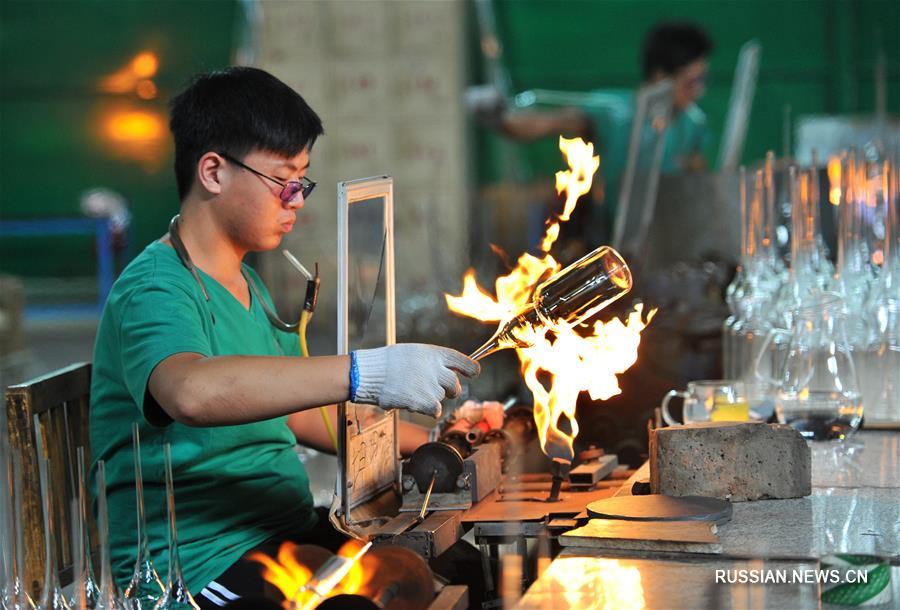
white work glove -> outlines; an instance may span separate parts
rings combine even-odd
[[[457,396],[461,390],[457,372],[470,378],[480,373],[480,364],[454,349],[424,344],[399,344],[380,348],[354,351],[352,355],[356,370],[351,366],[351,402],[377,405],[384,409],[400,408],[438,418],[441,413],[441,402],[444,398]]]

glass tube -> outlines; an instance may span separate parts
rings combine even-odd
[[[142,470],[139,427],[137,423],[133,423],[132,427],[135,486],[137,541],[138,550],[133,573],[130,581],[125,590],[124,598],[132,610],[150,610],[162,596],[164,592],[164,587],[154,566],[149,548],[144,505]]]
[[[512,347],[529,347],[527,343],[514,331],[528,324],[536,326],[541,324],[552,325],[561,321],[570,325],[575,325],[589,318],[628,292],[632,286],[632,276],[627,264],[618,252],[608,246],[602,246],[558,272],[536,287],[532,303],[524,308],[513,318],[500,327],[489,340],[470,356],[478,360],[501,349]]]
[[[164,594],[155,605],[154,610],[200,610],[186,586],[183,579],[178,551],[172,465],[171,450],[171,445],[167,442],[164,446],[165,471],[166,481],[166,494],[168,513],[168,524],[169,546],[168,550],[169,570]]]
[[[736,336],[744,313],[740,306],[745,291],[746,275],[748,268],[748,213],[746,191],[746,169],[742,165],[739,170],[739,197],[741,230],[740,234],[741,244],[741,255],[735,276],[726,289],[725,300],[731,313],[723,323],[723,346],[722,359],[724,378],[735,379],[740,369],[736,359],[737,343]]]
[[[4,602],[8,610],[35,610],[34,602],[25,589],[22,577],[24,570],[24,533],[22,527],[23,510],[22,501],[22,474],[21,457],[18,452],[10,448],[6,474],[9,487],[10,506],[9,519],[11,526],[9,562],[11,578],[7,585],[7,591]]]
[[[56,553],[57,545],[53,507],[51,467],[43,441],[42,428],[38,415],[34,415],[34,425],[40,484],[43,519],[45,550],[44,580],[42,594],[36,606],[38,610],[70,610],[69,606],[61,589],[58,576],[58,565]]]
[[[100,594],[96,606],[96,610],[126,610],[114,579],[110,562],[109,527],[105,467],[105,461],[99,460],[97,464],[98,527],[99,531],[101,561]]]
[[[73,517],[81,522],[80,528],[82,539],[80,548],[82,555],[80,559],[81,571],[76,573],[73,590],[73,595],[68,604],[73,607],[77,606],[76,601],[83,597],[86,608],[92,610],[96,607],[100,592],[94,574],[90,555],[91,551],[88,516],[87,497],[88,492],[86,484],[85,459],[84,447],[78,447],[76,451],[77,459],[77,490],[78,510]]]

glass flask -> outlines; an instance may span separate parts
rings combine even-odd
[[[875,198],[879,196],[876,189],[870,188],[866,163],[857,163],[855,156],[852,152],[843,160],[841,173],[842,179],[842,197],[840,203],[838,223],[838,250],[836,270],[832,284],[833,290],[841,296],[848,317],[847,322],[848,339],[852,348],[856,351],[862,351],[866,343],[866,322],[860,314],[867,299],[870,287],[874,279],[868,257],[863,231],[866,209],[870,207],[874,208]]]
[[[168,529],[169,541],[168,554],[169,570],[164,592],[154,607],[154,610],[200,610],[190,593],[184,582],[178,552],[174,492],[171,451],[171,445],[167,442],[164,446],[165,473],[166,481],[166,494],[168,514]]]
[[[52,478],[51,465],[49,461],[43,444],[42,429],[38,415],[34,415],[34,424],[40,484],[45,549],[44,570],[44,579],[41,597],[36,605],[37,610],[70,610],[69,606],[61,588],[58,576],[57,547],[57,540],[55,532],[54,505],[52,494]]]
[[[69,605],[74,608],[78,607],[77,600],[83,599],[85,607],[89,610],[93,610],[96,606],[100,591],[94,573],[91,561],[91,548],[89,534],[88,507],[88,490],[86,484],[85,455],[84,447],[78,447],[76,451],[77,467],[77,492],[78,510],[73,516],[73,520],[81,521],[80,530],[82,538],[80,548],[82,555],[80,563],[82,569],[75,572],[72,591],[72,596],[69,601]]]
[[[527,324],[536,326],[542,324],[551,325],[561,320],[571,325],[582,322],[628,292],[632,286],[631,272],[621,255],[615,250],[606,246],[601,246],[555,274],[537,286],[531,304],[526,306],[514,317],[501,326],[494,335],[469,357],[477,360],[502,349],[513,347],[529,347],[528,343],[521,338],[516,331]]]
[[[145,517],[141,455],[139,428],[137,423],[133,423],[132,428],[133,452],[135,483],[137,546],[138,551],[132,576],[125,590],[123,597],[131,610],[151,610],[164,592],[164,588],[153,563],[150,551]]]
[[[856,367],[846,335],[843,303],[837,293],[823,292],[817,296],[806,299],[797,307],[793,315],[793,330],[773,329],[769,336],[770,341],[779,335],[789,335],[783,361],[778,368],[778,376],[771,380],[777,387],[775,404],[778,421],[795,427],[807,440],[844,440],[857,430],[862,420],[863,410]]]
[[[101,573],[99,586],[100,594],[95,607],[99,610],[125,610],[125,606],[118,588],[115,582],[110,561],[109,530],[109,524],[105,467],[105,461],[99,460],[97,464],[97,490],[98,512],[98,525],[100,544]]]
[[[815,219],[810,208],[810,174],[791,166],[788,173],[788,178],[791,201],[791,261],[787,280],[780,288],[772,313],[772,325],[777,328],[793,329],[793,315],[802,304],[822,293],[831,279],[821,272],[817,264],[816,228]]]

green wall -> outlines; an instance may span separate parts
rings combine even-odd
[[[717,140],[707,154],[713,163],[725,118],[738,51],[744,42],[755,37],[763,47],[758,86],[745,147],[744,162],[761,158],[770,147],[781,153],[783,107],[790,103],[794,116],[818,113],[872,113],[874,109],[874,68],[879,38],[888,60],[888,112],[900,115],[900,38],[896,34],[900,20],[900,2],[891,0],[494,0],[498,31],[516,91],[532,88],[579,90],[638,86],[640,78],[639,49],[644,35],[657,21],[684,20],[698,23],[708,31],[715,43],[706,95],[700,102]],[[479,150],[487,157],[481,167],[480,181],[491,182],[509,175],[502,162],[502,146],[493,135],[480,134]],[[527,159],[560,159],[554,140],[521,147]],[[548,167],[530,168],[524,176],[543,175],[550,180],[558,162]]]
[[[166,114],[166,102],[193,73],[227,65],[232,55],[239,9],[235,0],[195,1],[19,1],[1,0],[0,5],[0,220],[79,216],[79,195],[86,189],[103,185],[126,196],[134,216],[131,228],[132,253],[163,233],[178,204],[172,169],[172,153],[169,141],[153,163],[119,158],[96,135],[97,118],[117,104]],[[0,242],[0,271],[29,275],[93,275],[96,262],[91,238],[56,238],[52,239],[6,239]],[[147,102],[134,95],[102,94],[97,87],[101,78],[119,69],[145,48],[159,55],[159,71],[153,79],[159,91],[156,98]]]

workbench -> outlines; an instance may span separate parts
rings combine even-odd
[[[875,555],[889,562],[892,566],[893,601],[885,607],[898,607],[900,596],[900,431],[862,431],[843,445],[812,444],[812,494],[807,498],[734,503],[733,520],[718,529],[722,550],[719,554],[642,551],[617,551],[569,547],[560,552],[514,607],[523,609],[586,610],[593,608],[817,608],[821,607],[819,584],[805,582],[770,584],[716,584],[715,570],[816,570],[822,557],[837,554]],[[632,477],[635,481],[648,476],[647,464]],[[630,493],[631,485],[625,484],[619,494]]]

